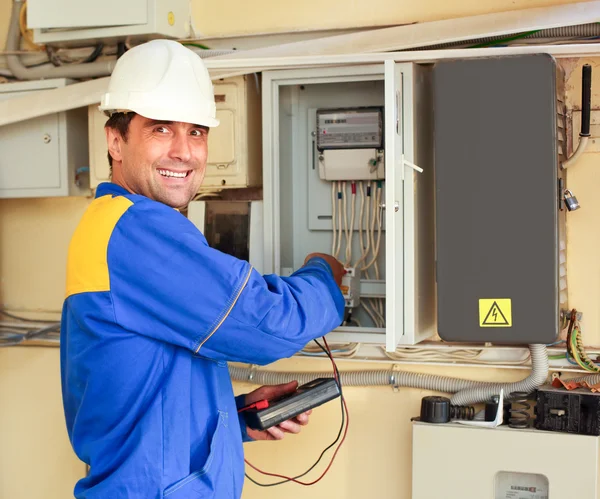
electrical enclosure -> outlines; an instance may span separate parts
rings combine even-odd
[[[359,286],[353,286],[353,297],[347,296],[346,321],[328,336],[331,341],[383,344],[391,352],[400,344],[414,344],[435,334],[435,304],[434,281],[432,136],[430,71],[429,66],[388,62],[383,66],[361,66],[270,71],[263,73],[263,127],[265,230],[265,271],[288,275],[301,267],[307,254],[317,252],[333,254],[348,267],[359,273]],[[320,163],[326,153],[338,153],[333,177],[324,175]],[[371,111],[353,133],[346,120],[359,109]],[[318,135],[326,125],[343,125],[334,131],[334,138],[325,140]],[[373,177],[364,178],[362,163],[367,169],[371,158],[376,166]],[[405,159],[422,167],[424,171],[421,175],[405,165]],[[368,255],[363,259],[363,250],[369,245]]]
[[[559,333],[561,308],[566,308],[565,208],[561,202],[564,182],[559,163],[565,150],[565,124],[563,72],[550,55],[531,55],[437,62],[433,68],[434,103],[438,327],[440,336],[447,341],[510,343],[518,344],[551,343]]]
[[[219,126],[210,130],[208,141],[208,156],[205,178],[200,191],[227,188],[242,188],[260,185],[262,180],[261,117],[259,80],[255,74],[214,81],[214,92],[217,111],[216,115],[220,122]]]
[[[558,499],[566,498],[597,499],[599,478],[598,462],[600,441],[598,437],[538,431],[534,429],[515,429],[504,426],[493,428],[471,427],[455,423],[445,424],[431,424],[418,422],[412,425],[412,499],[450,498],[475,499]],[[562,456],[574,456],[573,465],[567,464]],[[432,481],[432,470],[436,471]]]
[[[0,198],[50,197],[76,195],[89,195],[88,151],[86,109],[75,109],[69,111],[51,114],[0,127]],[[30,82],[8,83],[0,85],[0,100],[20,97],[32,92],[37,92],[64,86],[68,84],[67,79],[51,79]]]
[[[27,0],[27,26],[33,29],[35,43],[65,46],[74,46],[95,43],[108,40],[117,41],[136,40],[140,41],[156,38],[167,38],[180,39],[187,38],[190,33],[190,0],[129,0],[125,2],[117,0],[105,0],[101,2],[86,0]]]

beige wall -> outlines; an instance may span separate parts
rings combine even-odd
[[[12,348],[0,351],[0,496],[15,499],[62,499],[69,496],[76,479],[84,474],[84,466],[72,455],[67,438],[61,409],[58,349]],[[265,490],[248,483],[244,498],[351,498],[368,497],[406,499],[410,497],[411,428],[409,420],[418,413],[422,391],[402,388],[397,394],[390,388],[349,388],[345,390],[351,417],[349,435],[331,471],[321,483],[309,489],[292,484]],[[2,303],[12,308],[47,313],[55,317],[61,306],[64,283],[64,265],[68,241],[78,219],[89,201],[85,199],[0,200],[0,291]],[[208,34],[267,31],[393,23],[479,13],[510,8],[568,3],[518,0],[514,2],[462,0],[458,2],[362,2],[330,1],[325,3],[255,2],[237,2],[227,5],[196,0],[194,4],[196,24]],[[585,311],[586,343],[600,344],[600,319],[597,305],[600,301],[600,267],[597,256],[598,237],[596,229],[600,213],[600,199],[596,194],[598,185],[597,154],[587,154],[569,173],[569,183],[584,208],[569,216],[569,276],[571,305]],[[305,470],[336,435],[339,418],[337,405],[331,403],[315,412],[310,426],[299,436],[277,443],[256,443],[247,445],[248,460],[269,471],[292,474]],[[447,368],[410,365],[407,369],[477,379],[512,380],[524,376],[525,371],[475,368]],[[323,370],[329,367],[323,360],[292,359],[277,363],[271,368],[283,370]],[[579,102],[579,69],[569,73],[569,105]],[[594,106],[600,106],[600,60],[594,60]],[[347,362],[339,365],[344,370],[389,368],[389,364],[363,364]],[[9,1],[0,0],[0,38],[6,36],[2,24],[8,17]],[[237,384],[237,392],[253,388]],[[319,16],[312,16],[312,4],[315,12],[325,8]],[[580,67],[582,61],[573,61],[570,67]],[[236,20],[226,16],[231,12],[237,12]]]
[[[438,20],[513,10],[573,3],[578,0],[461,0],[457,1],[439,0],[376,0],[368,1],[329,0],[324,2],[320,0],[306,0],[298,2],[266,0],[217,2],[209,0],[192,0],[194,23],[200,35],[213,37],[230,35],[335,29],[353,27],[395,25]]]
[[[252,34],[335,29],[366,26],[378,26],[404,24],[445,19],[521,9],[574,3],[579,0],[461,0],[457,1],[439,0],[376,0],[368,1],[329,0],[324,2],[319,0],[305,0],[301,2],[266,0],[245,1],[241,0],[220,1],[208,0],[191,0],[194,26],[199,36],[212,37]],[[11,0],[0,0],[0,47],[5,38],[11,7]]]

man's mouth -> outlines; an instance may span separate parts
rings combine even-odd
[[[179,171],[175,171],[164,169],[157,169],[157,171],[161,176],[165,177],[184,178],[188,176],[191,172],[193,170]]]

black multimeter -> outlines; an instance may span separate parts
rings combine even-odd
[[[336,381],[330,378],[318,378],[301,386],[294,392],[268,402],[268,407],[261,409],[249,408],[243,412],[247,426],[256,430],[264,430],[281,423],[302,413],[308,410],[319,406],[329,401],[339,397],[341,395],[339,387]]]

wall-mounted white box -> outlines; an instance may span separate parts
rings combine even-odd
[[[156,38],[169,38],[178,39],[187,38],[190,34],[190,0],[128,0],[124,2],[119,0],[104,0],[100,2],[88,0],[28,0],[27,5],[27,23],[29,28],[33,29],[35,42],[42,44],[67,45],[71,46],[110,41],[141,40]]]
[[[208,145],[208,159],[205,179],[201,189],[230,188],[241,188],[261,185],[262,178],[261,100],[260,90],[255,75],[248,75],[213,81],[219,126],[210,130]]]
[[[44,197],[78,195],[89,195],[88,150],[86,110],[82,108],[48,115],[0,127],[0,198]],[[28,93],[62,87],[69,83],[65,78],[44,80],[0,85],[0,100],[19,97]]]

